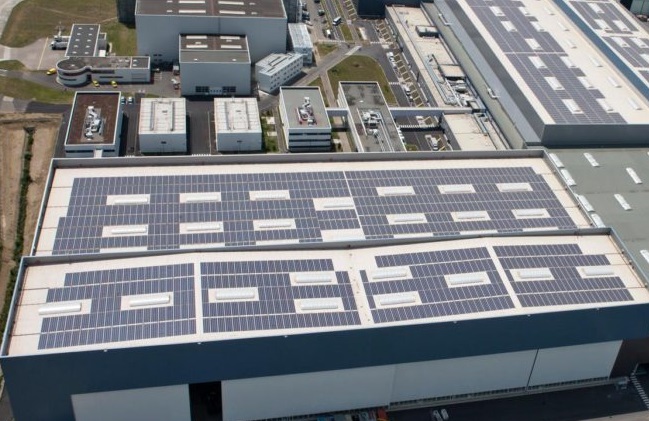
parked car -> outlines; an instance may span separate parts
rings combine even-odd
[[[117,88],[118,84],[117,82],[113,80],[113,81],[110,82],[112,87],[115,88]]]
[[[95,87],[99,87],[100,85],[98,81],[96,80],[92,80],[92,83]]]
[[[128,96],[127,99],[127,104],[134,104],[134,98],[132,96]]]
[[[47,76],[48,75],[52,75],[56,74],[56,69],[54,68],[50,68],[50,69],[46,71]]]
[[[323,16],[325,15],[325,11],[322,9],[318,9],[318,16]]]

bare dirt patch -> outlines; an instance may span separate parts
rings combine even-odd
[[[61,115],[39,114],[2,114],[0,118],[0,167],[2,171],[0,178],[0,237],[3,247],[1,258],[0,277],[0,302],[3,302],[10,272],[14,265],[12,257],[16,233],[23,156],[26,140],[24,127],[35,127],[30,168],[30,175],[32,182],[29,187],[27,197],[27,208],[24,233],[24,245],[23,254],[29,253],[40,208],[50,162],[53,155],[61,119]]]

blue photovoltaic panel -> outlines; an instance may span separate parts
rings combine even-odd
[[[203,319],[205,333],[263,330],[292,329],[359,325],[360,321],[351,286],[348,273],[343,271],[335,271],[337,283],[322,285],[291,285],[289,273],[318,272],[334,270],[332,261],[327,259],[304,260],[252,261],[228,262],[207,262],[201,263]],[[299,299],[330,298],[341,297],[344,307],[344,311],[303,313],[296,312],[294,300]],[[229,301],[209,303],[208,289],[235,288],[248,288],[255,287],[258,291],[258,300],[250,301]]]
[[[577,304],[587,304],[632,301],[632,297],[620,277],[582,278],[576,267],[591,266],[606,266],[611,264],[605,255],[583,255],[579,246],[572,244],[555,244],[557,245],[525,246],[498,246],[494,248],[502,266],[507,272],[509,279],[520,302],[525,307],[534,307]],[[527,280],[515,281],[511,271],[530,268],[549,268],[554,279],[550,280]]]
[[[75,178],[73,185],[67,215],[59,219],[52,254],[98,253],[101,249],[139,247],[151,250],[173,249],[194,244],[223,244],[227,247],[254,245],[261,241],[277,241],[322,242],[322,230],[362,229],[366,239],[388,239],[400,234],[424,233],[432,235],[455,235],[467,231],[519,232],[525,229],[544,228],[575,229],[575,224],[544,178],[531,167],[513,167],[489,168],[351,171],[287,173],[214,174],[190,175]],[[312,199],[352,197],[356,209],[316,210]],[[143,225],[149,228],[147,234],[101,237],[104,226]],[[222,222],[224,232],[180,233],[180,223]],[[293,219],[296,227],[255,231],[253,220]],[[209,193],[220,192],[221,201],[198,203],[180,203],[180,193]],[[149,203],[106,205],[108,195],[149,195]],[[250,200],[250,191],[287,190],[290,196],[287,200]],[[386,215],[424,213],[427,222],[412,224],[390,224]],[[452,212],[488,211],[490,221],[454,221]],[[516,219],[511,209],[545,208],[551,217]],[[377,193],[377,187],[412,186],[416,194],[401,196],[382,196]],[[437,185],[472,184],[477,192],[462,194],[441,194]],[[529,183],[533,191],[499,192],[496,183]]]
[[[468,249],[376,256],[376,263],[379,268],[400,267],[409,267],[412,274],[412,279],[370,282],[367,271],[361,271],[361,275],[375,323],[382,323],[476,313],[515,308],[486,248],[472,248]],[[394,308],[378,308],[373,297],[377,295],[412,292],[418,290],[422,305],[395,306]],[[475,272],[486,272],[490,280],[490,284],[447,287],[444,275]]]
[[[597,100],[606,98],[598,89],[588,89],[577,79],[585,74],[578,68],[568,68],[561,58],[569,55],[555,40],[548,28],[538,31],[532,24],[539,22],[532,14],[526,15],[518,8],[525,8],[524,2],[505,0],[466,0],[470,7],[517,71],[556,124],[621,124],[626,122],[621,114],[604,110]],[[565,104],[563,100],[573,100],[581,108],[581,113],[572,113]],[[555,90],[546,82],[545,77],[555,77],[564,89]],[[539,56],[545,64],[545,68],[537,69],[528,57]],[[538,49],[533,48],[525,39],[534,39],[539,45]],[[506,21],[510,22],[516,30],[510,31],[502,24]],[[496,16],[491,7],[499,7],[503,16]]]
[[[71,273],[66,274],[64,287],[48,289],[47,304],[84,300],[92,300],[89,314],[47,316],[43,318],[38,349],[57,348],[194,334],[196,331],[193,264],[172,265]],[[156,293],[172,293],[173,306],[121,310],[121,297]]]

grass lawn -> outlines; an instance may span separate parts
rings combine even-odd
[[[321,43],[317,43],[316,46],[318,53],[321,58],[325,57],[328,54],[332,52],[338,48],[339,47],[335,44]]]
[[[111,44],[112,50],[116,55],[123,56],[133,56],[137,54],[136,31],[134,26],[128,26],[118,22],[117,19],[101,25],[101,30],[106,32],[108,40]]]
[[[338,97],[338,82],[343,81],[376,81],[379,85],[388,104],[396,104],[397,102],[391,90],[384,72],[380,66],[373,58],[360,55],[352,55],[339,63],[328,71],[329,80],[334,91],[334,95]]]
[[[22,62],[21,62],[17,60],[7,60],[5,61],[0,61],[0,69],[9,70],[17,70],[15,71],[25,70],[25,67]]]
[[[350,29],[348,25],[343,23],[339,25],[339,27],[345,40],[345,41],[349,42],[353,41],[353,37]]]
[[[5,77],[0,77],[0,94],[21,99],[30,99],[34,98],[38,101],[49,103],[71,103],[75,92],[70,92],[47,88],[33,82],[27,81],[20,79]]]
[[[308,85],[311,86],[317,86],[320,88],[323,98],[326,107],[329,107],[328,101],[324,91],[323,80],[319,77],[313,81]]]
[[[406,151],[417,151],[419,150],[417,145],[413,144],[411,144],[405,143]]]
[[[55,1],[41,0],[24,0],[13,9],[1,38],[0,43],[12,47],[21,47],[30,44],[40,38],[51,36],[56,33],[56,27],[60,24],[64,27],[63,33],[68,34],[73,23],[104,23],[111,19],[117,19],[116,2],[103,0],[59,0]]]

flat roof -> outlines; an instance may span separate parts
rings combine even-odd
[[[571,235],[475,238],[405,245],[350,249],[176,254],[170,255],[28,265],[20,282],[20,294],[14,305],[14,320],[6,353],[12,356],[123,348],[297,334],[503,317],[642,304],[649,302],[649,295],[643,277],[634,270],[613,238],[607,235]]]
[[[97,51],[97,47],[99,40],[100,24],[73,24],[71,30],[65,55],[69,57],[90,57],[95,55]]]
[[[497,150],[488,133],[483,131],[479,125],[475,114],[452,114],[448,113],[443,115],[443,119],[446,125],[453,135],[457,143],[454,147],[458,147],[462,150],[480,151],[493,150]]]
[[[261,1],[251,0],[208,0],[204,1],[172,0],[168,0],[164,2],[157,0],[138,0],[136,4],[136,15],[155,15],[168,16],[201,17],[207,16],[216,17],[236,17],[240,18],[244,17],[257,18],[282,18],[287,19],[282,0],[265,0]]]
[[[250,63],[250,57],[247,39],[245,36],[233,35],[179,35],[180,43],[179,61],[182,63],[203,62],[208,63],[228,63],[237,62]]]
[[[384,152],[405,151],[405,147],[400,138],[396,125],[380,88],[377,82],[339,82],[339,96],[344,95],[345,101],[350,111],[350,115],[354,124],[354,128],[360,139],[364,152]],[[370,133],[368,127],[364,125],[363,119],[367,112],[375,113],[381,118],[376,128],[378,132],[376,136]]]
[[[120,113],[120,92],[106,92],[94,91],[90,92],[76,91],[66,136],[65,145],[99,145],[106,144],[110,145],[115,143],[118,133],[116,132],[117,128],[118,113]],[[86,134],[91,124],[98,124],[98,131],[92,131],[92,136]]]
[[[67,57],[57,62],[56,67],[62,70],[70,70],[81,69],[85,67],[91,67],[95,70],[100,69],[150,69],[150,57],[142,56],[109,56],[107,57]]]
[[[456,98],[452,91],[445,89],[445,85],[437,83],[444,79],[439,66],[454,65],[458,63],[441,37],[422,37],[417,34],[417,27],[434,27],[420,7],[407,7],[399,5],[386,6],[386,15],[393,21],[402,41],[413,57],[413,66],[421,70],[420,75],[424,84],[429,87],[433,98],[429,98],[430,105],[456,104]],[[439,93],[438,87],[444,93]]]
[[[140,102],[140,109],[138,135],[142,135],[186,133],[186,102],[184,98],[142,98]]]
[[[456,4],[466,16],[465,24],[474,26],[478,33],[471,33],[471,37],[480,37],[527,100],[544,124],[586,124],[591,125],[606,124],[610,125],[645,124],[649,122],[649,103],[608,59],[602,51],[594,46],[578,25],[551,0],[521,0],[514,2],[507,0],[496,0],[485,3],[466,0],[458,0]]]
[[[574,14],[580,22],[587,30],[586,34],[603,45],[606,54],[619,69],[639,86],[644,93],[645,97],[649,96],[649,34],[646,28],[619,2],[607,0],[592,1],[588,0],[559,0],[557,4]]]
[[[320,128],[331,129],[331,125],[326,110],[322,94],[319,87],[288,87],[284,86],[280,88],[281,105],[285,110],[285,115],[289,120],[284,122],[289,129],[312,128]],[[298,108],[304,107],[307,102],[308,97],[308,107],[313,118],[313,123],[310,124],[300,119],[300,114]]]
[[[78,159],[74,168],[56,168],[71,161],[56,162],[37,237],[36,255],[64,255],[206,248],[210,249],[305,243],[340,242],[521,232],[544,230],[571,230],[590,226],[565,185],[557,176],[546,160],[540,157],[516,158],[500,154],[487,157],[466,153],[453,157],[447,153],[424,160],[354,159],[350,162],[323,162],[333,159],[328,153],[318,162],[269,162],[266,156],[257,163],[218,162],[172,166],[160,165],[161,160],[147,161],[147,166],[127,160],[110,160],[110,166]]]
[[[288,29],[292,44],[294,48],[313,48],[313,44],[306,24],[302,23],[288,23]]]
[[[261,124],[258,106],[256,98],[214,98],[214,103],[215,125],[217,134],[234,133],[261,133]]]
[[[649,274],[649,255],[641,250],[649,250],[649,225],[646,220],[649,213],[649,148],[598,149],[559,149],[549,151],[559,157],[561,164],[576,184],[571,189],[584,197],[592,208],[591,215],[597,215],[605,225],[613,228],[622,240],[644,273]],[[623,208],[616,195],[620,196],[630,207],[629,211]],[[594,160],[595,166],[591,163],[590,159]],[[636,175],[637,181],[632,175]]]
[[[283,69],[287,64],[292,62],[298,59],[302,60],[302,56],[300,53],[292,52],[286,53],[272,53],[255,63],[255,67],[261,69],[259,70],[263,73],[271,74],[276,73]]]

